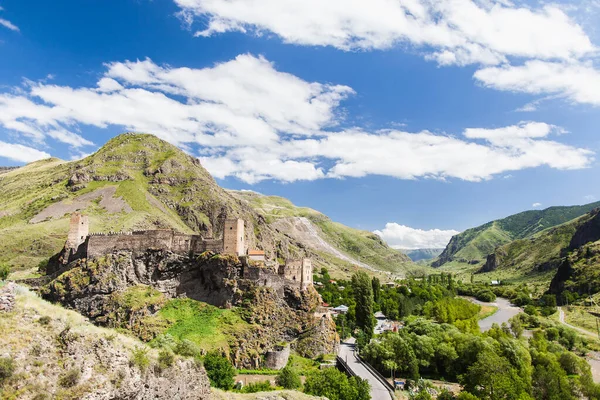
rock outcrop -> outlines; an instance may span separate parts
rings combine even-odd
[[[156,351],[145,347],[141,342],[113,331],[95,327],[78,314],[47,303],[23,288],[19,288],[16,305],[12,313],[0,315],[0,356],[12,359],[15,366],[13,377],[5,380],[0,398],[39,399],[61,398],[94,400],[117,399],[140,400],[146,399],[167,400],[177,399],[186,400],[202,400],[210,398],[210,385],[204,369],[190,359],[176,358],[171,366],[159,365]],[[134,352],[140,352],[147,361],[147,365],[135,362]]]
[[[299,352],[309,355],[315,355],[334,352],[339,340],[332,321],[325,323],[313,315],[321,300],[318,294],[311,286],[306,290],[300,290],[300,286],[280,279],[244,279],[244,266],[236,256],[205,253],[195,258],[176,254],[162,250],[149,250],[142,253],[118,252],[88,260],[79,260],[70,264],[41,290],[45,298],[74,309],[88,317],[97,324],[128,329],[144,340],[151,340],[167,327],[152,318],[171,298],[184,297],[227,308],[235,307],[249,328],[230,333],[229,352],[233,363],[239,368],[256,368],[262,365],[264,354],[282,343],[291,343],[294,348],[297,338],[309,338]],[[142,295],[144,302],[133,307],[125,299]]]

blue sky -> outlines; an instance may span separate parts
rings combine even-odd
[[[198,157],[224,187],[284,196],[299,205],[312,207],[349,226],[378,231],[393,246],[411,248],[443,245],[454,232],[527,209],[591,202],[600,199],[598,180],[600,77],[597,55],[600,2],[594,0],[556,3],[514,2],[496,0],[390,1],[329,0],[160,0],[34,1],[0,0],[0,165],[19,165],[49,156],[70,159],[82,158],[125,129],[154,133]]]

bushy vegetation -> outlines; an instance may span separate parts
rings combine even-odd
[[[81,376],[81,372],[79,368],[75,367],[75,368],[70,369],[63,374],[59,378],[59,385],[66,388],[70,388],[76,385],[79,381]]]
[[[255,393],[259,392],[272,391],[277,389],[276,387],[272,386],[269,380],[264,380],[266,381],[250,383],[242,388],[239,392],[244,393]]]
[[[14,372],[16,367],[15,363],[13,359],[9,357],[1,357],[0,360],[0,384],[1,384],[6,380],[12,376]]]
[[[130,359],[130,365],[138,367],[141,371],[145,371],[150,365],[150,359],[148,355],[148,349],[145,347],[137,346],[132,352]]]
[[[5,263],[0,263],[0,280],[6,280],[8,277],[10,273],[10,267]]]
[[[212,351],[208,353],[203,359],[203,363],[212,386],[222,389],[228,390],[232,388],[234,384],[235,369],[229,361],[229,360],[217,352]]]
[[[330,400],[370,400],[370,387],[367,381],[356,377],[348,377],[343,373],[334,368],[329,368],[312,374],[307,377],[304,388],[305,393],[316,396],[321,396],[326,397]]]
[[[276,384],[286,389],[299,389],[302,385],[301,381],[300,376],[295,370],[288,366],[285,366],[278,374],[276,380]]]

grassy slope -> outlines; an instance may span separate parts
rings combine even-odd
[[[517,239],[525,239],[551,227],[559,225],[579,217],[599,206],[599,202],[579,206],[557,207],[551,207],[544,210],[535,210],[522,212],[505,218],[487,223],[478,227],[469,229],[453,237],[451,241],[443,252],[433,265],[438,267],[452,261],[463,263],[471,261],[482,261],[498,247]]]
[[[319,235],[331,245],[351,257],[366,263],[380,270],[394,272],[420,274],[431,271],[428,267],[414,265],[405,254],[388,246],[376,235],[371,232],[354,229],[339,223],[331,221],[328,217],[315,210],[305,207],[298,207],[288,200],[277,196],[268,196],[249,191],[230,191],[233,195],[248,202],[255,210],[264,215],[268,222],[272,223],[281,218],[296,217],[305,217],[320,229]],[[352,265],[327,254],[319,253],[336,267],[346,272],[353,271]]]

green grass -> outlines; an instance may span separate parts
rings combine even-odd
[[[498,307],[486,305],[480,305],[480,310],[478,314],[478,319],[483,319],[493,315],[498,311]]]
[[[179,340],[189,340],[195,343],[201,348],[207,350],[228,348],[228,343],[229,335],[232,331],[247,329],[250,325],[243,321],[234,309],[222,309],[200,302],[190,299],[174,299],[167,302],[167,304],[159,311],[158,316],[165,319],[170,325],[168,329],[164,332]]]

